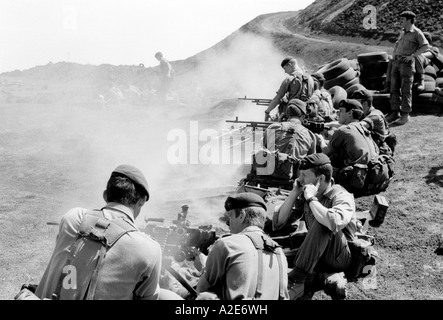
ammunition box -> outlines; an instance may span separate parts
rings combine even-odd
[[[368,223],[373,227],[377,227],[381,225],[384,221],[385,216],[387,212],[389,205],[385,197],[380,195],[376,195],[374,198],[374,201],[372,206],[370,210],[370,214],[372,219]]]

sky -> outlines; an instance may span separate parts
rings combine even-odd
[[[225,38],[256,17],[262,14],[287,11],[295,11],[303,9],[310,5],[315,0],[0,0],[0,72],[29,69],[35,66],[64,61],[86,64],[98,65],[107,63],[115,65],[136,65],[143,63],[146,67],[159,65],[154,56],[155,52],[161,51],[168,60],[182,60],[209,48]]]

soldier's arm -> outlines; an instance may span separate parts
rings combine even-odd
[[[273,229],[275,230],[279,229],[285,225],[290,217],[291,216],[292,208],[298,197],[302,191],[302,186],[298,183],[298,179],[296,179],[292,190],[279,209],[277,209],[273,216]]]
[[[273,98],[265,112],[265,113],[269,114],[280,102],[280,101],[288,90],[289,79],[287,77],[282,83],[274,98]]]

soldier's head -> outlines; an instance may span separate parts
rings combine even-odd
[[[363,108],[364,114],[367,115],[369,111],[373,104],[373,96],[371,92],[362,86],[361,88],[354,91],[350,96],[351,99],[354,99],[360,102]]]
[[[164,57],[163,56],[162,52],[158,52],[155,54],[155,58],[158,60],[159,60]]]
[[[107,187],[103,194],[104,199],[107,203],[114,202],[122,204],[133,209],[135,219],[138,215],[141,208],[149,199],[149,190],[146,178],[140,170],[130,165],[119,165],[112,173],[107,183]]]
[[[285,73],[290,74],[292,74],[295,70],[299,69],[297,61],[294,57],[290,56],[289,56],[285,58],[284,58],[281,63],[281,66],[285,72]]]
[[[402,20],[402,27],[406,28],[410,26],[409,24],[414,24],[415,19],[416,15],[411,11],[407,10],[409,11],[403,11],[400,15],[400,16]]]
[[[250,192],[243,192],[245,193],[240,193],[230,196],[226,199],[224,207],[226,211],[224,218],[225,222],[229,226],[231,233],[238,233],[249,226],[256,226],[263,229],[265,224],[267,208],[264,199],[257,194]]]
[[[307,156],[300,161],[300,168],[299,166],[300,174],[298,180],[302,186],[309,184],[315,185],[318,183],[324,186],[330,182],[331,180],[333,170],[330,159],[326,154],[322,153],[315,153]]]
[[[288,103],[286,111],[286,115],[288,119],[293,118],[301,118],[305,116],[306,116],[307,112],[306,103],[299,99],[291,99]]]
[[[341,124],[348,124],[353,121],[356,120],[361,121],[364,115],[363,108],[361,104],[358,100],[352,99],[345,99],[339,102],[339,118],[338,122]]]

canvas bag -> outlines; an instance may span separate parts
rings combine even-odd
[[[275,135],[276,139],[275,144],[275,152],[268,149],[262,149],[257,152],[262,152],[262,156],[268,159],[273,158],[275,165],[273,173],[268,176],[279,180],[288,181],[294,178],[298,169],[299,161],[292,156],[295,142],[294,134],[303,130],[307,130],[303,125],[298,123],[297,124],[282,122],[279,127],[275,127]],[[256,160],[253,160],[253,172],[257,172],[256,168],[265,168],[267,164],[258,164]],[[314,145],[308,154],[315,153],[315,143]],[[254,159],[257,159],[255,155]]]
[[[367,166],[367,170],[361,192],[362,194],[369,195],[376,194],[385,190],[388,186],[394,174],[394,164],[395,162],[392,156],[388,154],[378,154],[378,153],[372,157]],[[372,139],[367,136],[364,132],[364,127],[356,125],[357,130],[364,136],[368,146],[372,143],[374,143]]]

